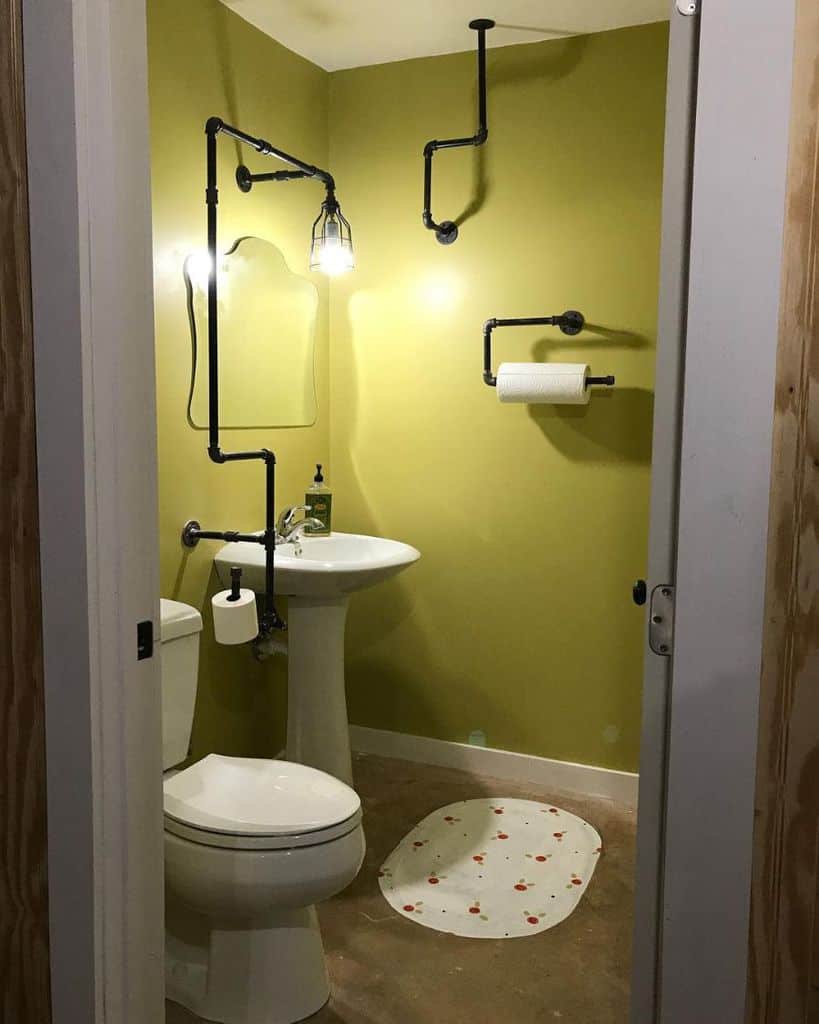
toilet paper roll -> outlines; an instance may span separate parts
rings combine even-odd
[[[218,593],[212,597],[212,608],[215,639],[220,643],[229,645],[245,643],[253,640],[258,634],[258,621],[255,592],[248,589],[241,589],[238,600],[230,601],[231,591],[227,590]]]
[[[497,389],[499,401],[504,403],[553,404],[588,404],[591,390],[584,383],[590,368],[585,364],[551,363],[501,363],[497,376]]]

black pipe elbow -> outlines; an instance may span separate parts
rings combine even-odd
[[[214,116],[207,119],[205,126],[205,133],[209,135],[215,136],[222,130],[224,123],[221,118]]]
[[[225,455],[218,446],[208,446],[207,452],[210,460],[218,464],[223,464],[227,461]]]

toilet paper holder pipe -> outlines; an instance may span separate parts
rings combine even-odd
[[[497,383],[497,378],[492,371],[492,332],[496,327],[543,325],[559,327],[562,333],[571,336],[578,335],[586,323],[582,313],[575,310],[567,310],[563,314],[552,316],[520,318],[491,318],[483,324],[483,342],[484,356],[483,379],[488,386],[495,387]],[[587,387],[592,385],[613,386],[616,378],[612,375],[605,376],[587,376],[585,383]]]

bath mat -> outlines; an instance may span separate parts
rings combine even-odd
[[[421,925],[460,936],[480,938],[512,938],[536,934],[561,922],[577,907],[593,875],[602,848],[600,836],[591,825],[579,817],[550,804],[517,799],[488,798],[463,801],[440,808],[423,819],[394,849],[379,870],[379,883],[383,896],[397,912]]]

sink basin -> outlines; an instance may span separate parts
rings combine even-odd
[[[333,533],[326,537],[303,537],[297,545],[289,543],[277,546],[275,560],[275,589],[277,594],[286,596],[325,597],[345,595],[381,582],[401,571],[420,557],[419,550],[399,541],[357,534]],[[215,556],[216,571],[223,586],[230,587],[230,566],[240,566],[243,571],[243,586],[263,593],[265,584],[265,553],[262,545],[249,542],[238,542],[225,545]]]
[[[275,594],[288,597],[287,613],[288,703],[286,759],[316,767],[352,785],[352,770],[344,675],[344,643],[345,623],[350,597],[354,592],[382,582],[418,560],[420,553],[414,547],[394,540],[354,534],[334,533],[326,537],[304,537],[296,544],[286,544],[276,547],[275,568]],[[215,558],[216,571],[223,586],[230,587],[230,566],[242,567],[244,587],[263,593],[265,585],[265,552],[260,543],[238,542],[222,546]]]

